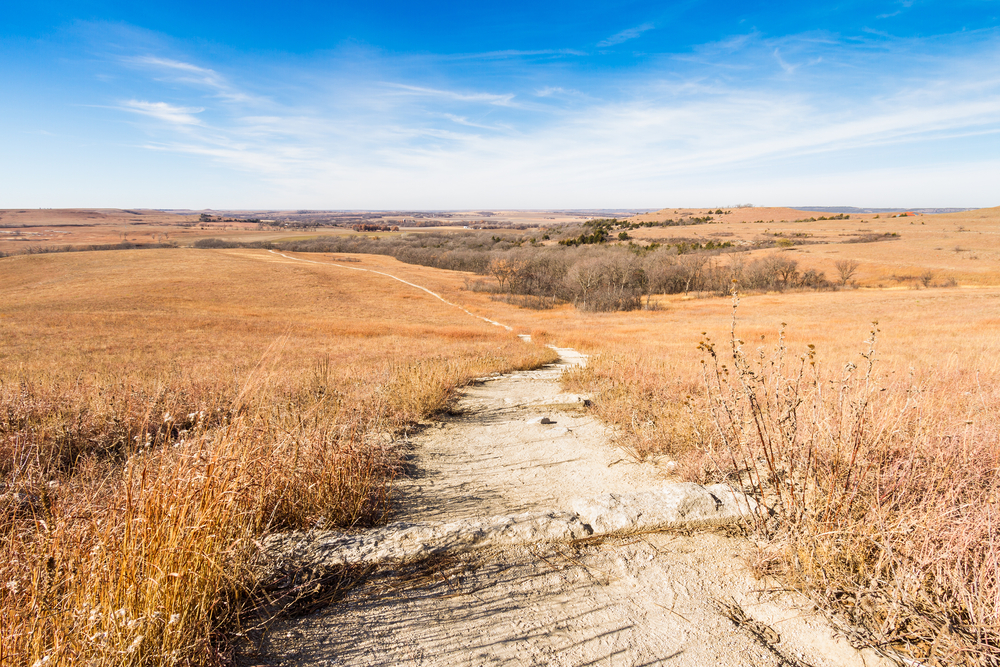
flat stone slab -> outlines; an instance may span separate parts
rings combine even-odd
[[[325,531],[274,534],[264,539],[266,550],[297,561],[324,565],[399,563],[494,546],[568,541],[596,535],[724,525],[748,519],[758,507],[754,500],[724,484],[705,486],[691,483],[666,484],[662,488],[630,494],[607,494],[575,501],[571,512],[553,511],[467,519],[445,522],[397,522],[358,534]]]
[[[575,515],[563,512],[544,512],[459,520],[450,522],[417,523],[397,522],[359,534],[348,534],[331,531],[275,534],[264,539],[265,549],[300,561],[325,565],[392,563],[406,562],[446,554],[454,554],[491,546],[566,541],[587,537],[592,533]]]
[[[630,494],[607,494],[575,501],[572,506],[573,512],[597,534],[624,532],[637,532],[660,529],[704,527],[734,523],[750,517],[757,508],[756,501],[724,484],[705,486],[692,483],[665,484],[662,488]]]

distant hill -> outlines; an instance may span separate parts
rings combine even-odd
[[[865,214],[877,214],[909,211],[926,214],[933,214],[954,213],[967,211],[976,209],[970,208],[909,208],[905,207],[893,208],[862,208],[846,206],[796,206],[795,209],[804,211],[830,213]]]
[[[784,207],[751,207],[748,206],[726,209],[721,214],[716,212],[724,209],[708,209],[666,208],[650,213],[642,213],[629,218],[634,222],[650,222],[657,223],[670,220],[690,225],[692,220],[704,219],[710,218],[717,222],[725,222],[790,221],[813,217],[814,211],[801,210]]]

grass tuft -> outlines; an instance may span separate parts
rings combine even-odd
[[[877,353],[878,325],[874,323],[858,364],[849,362],[835,372],[823,373],[812,345],[791,359],[781,334],[774,346],[750,352],[736,334],[737,297],[734,292],[731,336],[724,350],[706,338],[701,343],[708,423],[698,425],[702,448],[718,474],[765,501],[757,518],[757,533],[765,539],[757,564],[762,573],[779,573],[862,629],[869,645],[895,648],[929,664],[991,665],[1000,662],[1000,550],[996,538],[997,501],[1000,496],[1000,427],[996,390],[956,391],[968,378],[910,374],[901,378],[880,372]]]

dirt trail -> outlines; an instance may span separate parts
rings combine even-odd
[[[336,604],[304,618],[284,621],[273,627],[264,644],[264,662],[274,665],[777,665],[884,665],[873,653],[856,651],[800,598],[764,591],[770,584],[753,579],[744,563],[747,541],[707,532],[694,534],[659,533],[570,544],[541,544],[480,551],[407,567],[385,566]],[[568,507],[572,498],[606,492],[625,493],[663,485],[665,472],[653,465],[636,463],[610,445],[608,429],[583,410],[583,397],[562,393],[558,377],[567,368],[585,360],[572,350],[559,350],[562,360],[548,368],[483,380],[464,391],[455,413],[412,437],[412,474],[400,487],[398,520],[440,521]]]
[[[426,293],[448,305],[463,311],[470,316],[506,330],[511,331],[511,327],[474,313],[461,306],[447,300],[439,294],[423,286],[403,279],[388,273],[371,269],[347,266],[331,262],[322,262],[291,256],[271,249],[269,253],[294,261],[335,267],[340,269],[358,271],[384,276],[396,281],[415,288]]]
[[[468,517],[506,515],[556,508],[568,509],[573,499],[599,491],[621,493],[662,486],[665,472],[653,466],[630,463],[625,453],[609,446],[610,434],[607,428],[584,410],[586,397],[562,392],[558,378],[567,368],[585,363],[585,357],[574,350],[556,348],[561,360],[540,370],[513,373],[477,383],[465,390],[454,412],[414,438],[414,474],[401,484],[399,521],[446,521]]]

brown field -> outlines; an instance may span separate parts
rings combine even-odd
[[[687,217],[698,217],[711,216],[716,220],[722,220],[728,223],[739,223],[765,221],[790,221],[822,215],[829,215],[783,207],[745,207],[732,209],[710,209],[666,208],[658,211],[632,216],[631,220],[642,222],[651,221],[662,221],[668,219],[678,220]],[[716,214],[715,210],[724,210],[722,215]]]
[[[735,356],[730,341],[734,307],[731,298],[661,298],[661,310],[626,313],[585,313],[567,306],[531,313],[498,302],[490,305],[491,316],[531,331],[536,338],[573,346],[593,354],[587,368],[569,379],[574,389],[594,392],[596,415],[618,427],[619,445],[637,457],[656,456],[676,460],[679,475],[694,482],[723,477],[769,499],[782,524],[759,526],[759,569],[783,575],[788,585],[811,593],[820,605],[867,629],[866,641],[895,647],[922,660],[944,664],[995,664],[1000,652],[1000,552],[995,539],[1000,482],[1000,286],[905,289],[861,289],[745,296],[737,309]],[[878,332],[873,355],[869,343],[875,320]],[[718,357],[711,356],[702,342],[707,341]]]
[[[588,368],[568,378],[574,389],[595,393],[595,414],[618,427],[618,445],[637,457],[656,456],[676,460],[681,477],[697,481],[722,477],[769,496],[784,524],[761,526],[758,567],[807,592],[854,624],[867,628],[867,640],[945,664],[991,664],[1000,652],[1000,551],[995,544],[995,517],[1000,481],[1000,287],[873,288],[744,296],[737,310],[736,336],[744,342],[734,359],[729,342],[734,309],[731,298],[660,298],[660,310],[625,313],[586,313],[567,305],[534,312],[491,300],[483,293],[461,292],[462,275],[400,264],[384,257],[364,257],[364,263],[426,285],[471,308],[541,339],[590,352]],[[803,495],[789,498],[777,479],[807,474]],[[699,343],[713,342],[721,369]],[[757,411],[747,402],[748,390],[757,398]],[[877,320],[874,355],[869,342]],[[758,436],[771,443],[768,456]],[[797,420],[786,419],[792,409],[800,413]]]
[[[18,490],[47,520],[29,522],[13,503],[4,509],[2,579],[15,582],[0,605],[0,661],[26,665],[56,650],[66,664],[168,664],[181,654],[203,664],[239,619],[238,605],[219,611],[219,595],[235,601],[253,587],[253,550],[226,546],[280,526],[363,525],[381,518],[395,460],[379,437],[445,407],[455,387],[477,374],[538,364],[551,356],[544,348],[519,343],[516,332],[590,353],[590,364],[567,381],[595,395],[594,412],[617,427],[619,446],[636,456],[670,457],[685,479],[724,478],[760,492],[775,509],[776,519],[757,526],[758,567],[813,595],[823,605],[868,630],[867,640],[892,644],[932,664],[993,664],[1000,652],[1000,550],[994,544],[1000,465],[1000,208],[935,216],[800,222],[745,221],[634,230],[634,237],[751,240],[762,234],[818,242],[779,250],[831,275],[836,259],[857,259],[857,289],[744,296],[737,310],[738,353],[730,348],[731,298],[658,297],[658,309],[624,313],[585,313],[566,304],[542,312],[523,309],[462,288],[471,275],[411,265],[384,256],[356,256],[348,266],[384,271],[427,287],[472,311],[514,327],[510,334],[391,280],[345,269],[329,254],[298,255],[330,266],[289,261],[264,251],[169,249],[17,256],[0,259],[0,398],[8,416],[0,424],[6,491]],[[162,515],[180,517],[169,534],[137,528]],[[870,232],[899,234],[899,239],[845,244],[844,238]],[[873,369],[867,370],[872,322],[879,321]],[[223,472],[218,488],[205,486],[206,465]],[[152,583],[136,589],[127,577],[155,572]],[[212,558],[176,559],[195,548],[211,548]],[[180,575],[198,586],[173,586]],[[214,558],[233,565],[221,572]]]
[[[553,354],[393,280],[330,267],[299,264],[262,252],[220,252],[170,249],[25,255],[0,259],[0,471],[3,481],[0,498],[0,664],[145,664],[212,663],[226,656],[225,631],[235,628],[249,602],[257,553],[253,540],[269,530],[320,525],[351,527],[377,523],[389,508],[388,487],[399,461],[383,437],[447,406],[454,389],[475,376],[537,366]]]
[[[753,251],[754,256],[777,252],[798,262],[800,271],[814,269],[837,281],[836,261],[853,260],[860,264],[851,281],[858,286],[906,289],[938,285],[986,286],[1000,284],[1000,207],[956,213],[895,218],[888,214],[851,214],[849,220],[808,220],[835,215],[784,208],[753,207],[732,209],[720,216],[709,209],[666,209],[629,218],[633,222],[713,216],[711,224],[645,228],[629,231],[638,243],[679,239],[747,244],[764,239],[780,244],[778,248]],[[21,253],[28,249],[120,243],[173,243],[185,247],[204,237],[246,242],[303,240],[322,235],[355,235],[350,229],[323,226],[315,230],[260,229],[253,223],[198,222],[198,213],[185,214],[147,210],[126,211],[114,209],[0,210],[0,253]],[[453,212],[448,223],[437,227],[409,228],[400,233],[461,232],[464,225],[480,222],[503,222],[541,227],[577,223],[589,217],[568,213],[537,211],[494,211],[490,218],[475,217],[475,212]],[[296,215],[289,212],[224,212],[232,216]],[[403,216],[388,214],[377,222],[397,224]],[[851,242],[888,234],[897,235],[880,241]],[[390,234],[368,232],[366,236],[381,236]],[[729,261],[725,253],[715,261]]]
[[[176,214],[145,209],[132,211],[113,209],[34,209],[24,210],[11,209],[0,211],[0,252],[21,253],[31,248],[49,248],[67,246],[84,246],[127,242],[144,244],[165,243],[188,244],[204,236],[235,229],[252,230],[256,225],[232,223],[198,223],[198,214]]]
[[[214,221],[203,222],[199,220],[201,212],[163,211],[148,209],[125,210],[117,209],[0,209],[0,253],[17,254],[32,250],[123,243],[143,244],[166,243],[187,246],[202,238],[222,238],[227,240],[247,242],[297,240],[323,235],[355,234],[350,228],[322,226],[313,231],[275,227],[260,228],[256,223],[230,222],[214,220],[220,218],[287,220],[293,222],[309,221],[312,216],[294,211],[206,211]],[[404,233],[424,233],[432,231],[460,232],[466,226],[487,223],[506,223],[536,227],[558,224],[579,223],[591,217],[572,213],[541,211],[491,211],[491,216],[483,216],[474,211],[455,211],[440,219],[440,225],[431,227],[408,227]],[[369,222],[380,224],[405,225],[406,214],[380,213]],[[368,236],[388,234],[367,232]]]
[[[861,265],[853,279],[859,286],[888,288],[895,287],[910,288],[953,281],[961,285],[1000,285],[1000,207],[956,213],[894,218],[884,214],[851,214],[849,220],[809,220],[834,214],[799,211],[792,209],[753,208],[733,209],[730,214],[714,215],[710,224],[643,228],[629,232],[638,242],[693,237],[703,243],[709,240],[739,244],[761,239],[788,243],[789,247],[778,249],[786,256],[796,260],[802,270],[814,269],[825,272],[828,278],[836,278],[835,261],[844,259],[860,261]],[[707,210],[665,209],[659,213],[633,217],[634,221],[673,219],[683,219],[674,210],[698,217],[706,215]],[[872,242],[849,242],[870,235],[880,235],[897,234],[885,240]],[[776,250],[754,251],[759,255]]]

